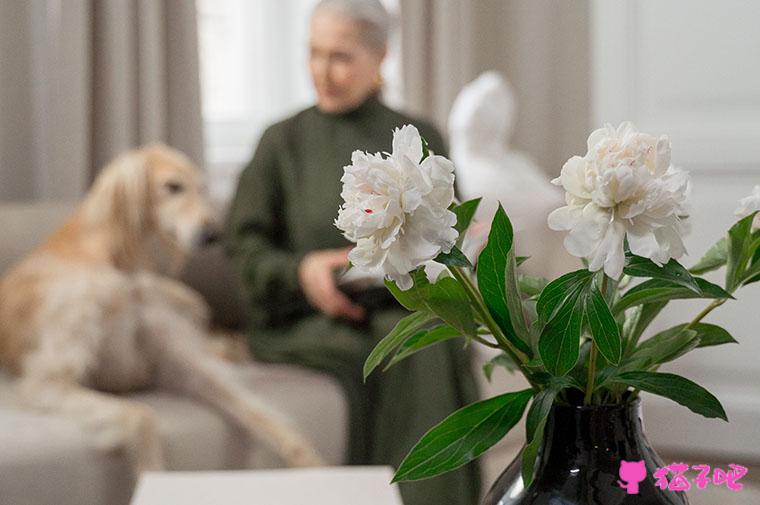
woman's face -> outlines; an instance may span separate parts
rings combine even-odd
[[[344,112],[356,108],[371,94],[378,90],[379,84],[380,66],[384,57],[384,50],[370,48],[363,40],[360,33],[361,27],[360,23],[348,17],[323,9],[315,12],[311,20],[310,45],[310,72],[317,96],[317,107],[324,112],[337,113]]]

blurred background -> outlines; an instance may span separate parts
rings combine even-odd
[[[556,176],[569,156],[585,153],[587,133],[607,122],[633,121],[642,131],[671,136],[674,164],[690,171],[693,177],[692,232],[686,243],[692,255],[683,262],[691,265],[733,223],[736,202],[760,182],[760,4],[753,0],[588,0],[384,0],[395,21],[391,51],[384,69],[385,99],[390,105],[430,118],[445,133],[451,106],[461,88],[485,70],[496,70],[512,83],[517,105],[511,147],[527,154],[549,178]],[[186,152],[208,172],[212,197],[223,205],[231,197],[239,172],[250,157],[265,126],[314,102],[307,70],[307,30],[312,0],[0,0],[0,212],[10,217],[19,207],[34,208],[79,200],[99,168],[118,152],[154,140],[162,140]],[[663,453],[698,463],[760,465],[760,288],[755,284],[709,319],[726,327],[741,344],[697,351],[668,368],[703,384],[721,399],[732,423],[703,419],[668,401],[648,397],[645,418],[649,438]],[[677,303],[656,325],[663,328],[691,319],[701,304]],[[494,388],[503,390],[511,378],[501,376]],[[16,220],[7,226],[26,226]]]

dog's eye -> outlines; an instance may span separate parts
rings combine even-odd
[[[182,192],[184,189],[184,185],[179,182],[174,181],[170,181],[165,184],[166,189],[172,194],[176,194]]]

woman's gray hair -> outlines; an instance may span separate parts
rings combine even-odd
[[[361,35],[367,45],[374,49],[383,50],[387,47],[390,27],[390,16],[380,0],[320,0],[316,5],[313,12],[326,9],[355,20],[362,25]]]

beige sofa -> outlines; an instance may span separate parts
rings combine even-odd
[[[128,503],[134,485],[121,453],[103,454],[85,446],[83,436],[77,425],[66,419],[28,411],[15,405],[11,383],[7,377],[0,376],[0,505],[118,505]],[[158,414],[169,467],[174,470],[257,468],[280,466],[280,462],[264,448],[249,440],[211,409],[192,401],[158,391],[134,395],[152,405]],[[346,405],[340,388],[330,377],[301,368],[253,363],[236,367],[235,374],[253,391],[266,397],[312,439],[329,464],[338,465],[344,462],[347,426]],[[6,205],[0,205],[0,272],[4,271],[62,222],[72,209],[70,204]],[[218,247],[203,252],[193,259],[183,279],[204,294],[211,305],[218,324],[233,328],[244,324],[241,304],[230,288],[236,281],[225,268],[221,251]],[[521,442],[522,428],[518,427],[484,459],[484,485],[493,480],[515,454]],[[516,378],[497,370],[493,384],[482,383],[483,396],[488,397],[504,391],[522,388]],[[480,355],[475,372],[481,377],[480,368],[488,356]]]
[[[15,405],[11,383],[6,375],[0,378],[0,505],[118,505],[128,503],[133,483],[121,454],[102,454],[85,446],[81,430],[76,424],[65,419],[28,411]],[[134,395],[150,404],[157,412],[169,467],[176,470],[190,470],[280,467],[280,461],[264,448],[249,440],[212,410],[198,403],[157,391]],[[252,391],[267,398],[312,439],[329,464],[343,464],[346,441],[346,405],[338,385],[330,377],[295,367],[254,364],[236,367],[235,373]],[[71,210],[71,204],[44,204],[40,205],[0,205],[0,273],[6,269],[62,222]],[[229,324],[240,323],[240,316],[233,313],[239,306],[217,274],[217,282],[206,290],[213,304],[220,308],[218,319]],[[195,261],[191,283],[203,283],[215,277],[199,268],[198,262],[220,263],[221,250],[209,251]],[[228,292],[227,301],[220,295]]]

